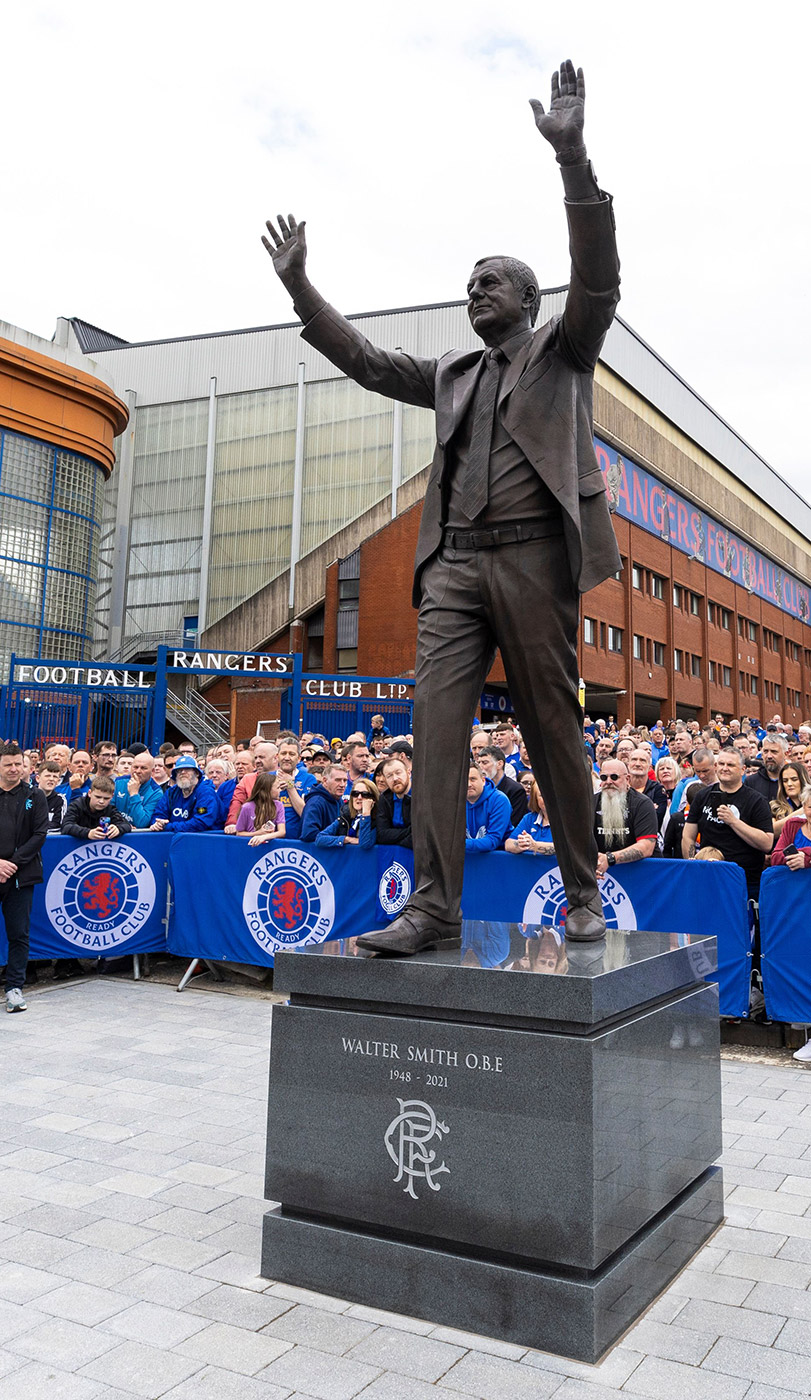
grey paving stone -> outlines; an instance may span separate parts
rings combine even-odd
[[[547,1400],[562,1384],[561,1375],[520,1363],[513,1363],[479,1353],[469,1352],[442,1378],[442,1386],[448,1390],[478,1397],[482,1400]]]
[[[752,1229],[739,1229],[729,1226],[722,1226],[713,1239],[716,1247],[728,1250],[744,1250],[749,1253],[775,1256],[785,1243],[788,1232],[768,1232]]]
[[[206,1367],[188,1380],[166,1392],[161,1400],[286,1400],[290,1393],[289,1388],[282,1388],[216,1367]]]
[[[750,1382],[758,1381],[807,1395],[811,1393],[811,1356],[800,1356],[771,1347],[763,1347],[742,1341],[721,1337],[703,1364],[705,1370],[723,1373],[724,1377],[738,1376]]]
[[[811,1205],[811,1178],[804,1176],[796,1176],[788,1175],[784,1179],[779,1191],[780,1195],[787,1194],[797,1195],[806,1197],[807,1203]]]
[[[811,1240],[804,1238],[792,1237],[787,1239],[785,1243],[781,1248],[777,1257],[783,1260],[787,1260],[799,1263],[811,1263]]]
[[[623,1392],[615,1389],[589,1383],[580,1379],[567,1379],[558,1391],[554,1391],[554,1400],[622,1400]]]
[[[198,1277],[205,1279],[256,1291],[265,1291],[269,1282],[258,1273],[260,1258],[258,1250],[252,1256],[233,1252],[227,1252],[219,1255],[212,1261],[199,1267],[195,1272]]]
[[[276,1337],[294,1344],[304,1344],[316,1350],[342,1355],[375,1331],[374,1325],[344,1314],[299,1305],[294,1306],[264,1327],[261,1334]],[[408,1340],[413,1344],[414,1338]]]
[[[744,1252],[730,1251],[718,1265],[716,1271],[717,1275],[730,1275],[759,1282],[779,1284],[790,1288],[804,1289],[811,1285],[811,1265],[787,1259],[748,1254]]]
[[[789,1317],[774,1344],[776,1349],[785,1350],[805,1356],[811,1356],[811,1319],[805,1318]]]
[[[720,1375],[713,1372],[658,1358],[645,1358],[623,1387],[623,1392],[641,1395],[656,1400],[737,1400],[743,1400],[750,1381],[731,1375]]]
[[[233,1198],[234,1192],[222,1192],[213,1188],[184,1184],[169,1185],[161,1194],[161,1203],[165,1206],[178,1206],[184,1209],[206,1212],[216,1209]]]
[[[427,1335],[433,1332],[435,1326],[430,1321],[414,1318],[359,1304],[350,1305],[315,1294],[307,1295],[304,1291],[296,1290],[290,1291],[286,1285],[275,1285],[271,1291],[275,1293],[279,1291],[281,1296],[296,1296],[295,1300],[306,1303],[310,1301],[318,1306],[326,1308],[332,1304],[337,1311],[346,1311],[348,1315],[367,1321],[420,1335]]]
[[[757,1229],[762,1229],[789,1237],[793,1240],[803,1240],[811,1242],[811,1217],[801,1216],[774,1211],[761,1211],[756,1222]]]
[[[289,1311],[294,1305],[290,1300],[272,1295],[268,1292],[259,1293],[226,1285],[222,1285],[186,1305],[186,1311],[195,1315],[250,1330],[259,1330],[275,1319]]]
[[[647,1319],[634,1326],[624,1339],[635,1351],[671,1360],[679,1361],[695,1366],[699,1365],[710,1350],[720,1332],[713,1330],[712,1320],[708,1320],[705,1326],[691,1329],[689,1321],[685,1321],[682,1312],[679,1325],[669,1325]],[[686,1310],[692,1308],[702,1309],[706,1307],[721,1306],[689,1302]]]
[[[113,1251],[81,1246],[57,1265],[64,1276],[77,1282],[83,1282],[106,1288],[115,1288],[122,1280],[144,1269],[144,1261],[132,1255],[122,1255]]]
[[[614,1347],[600,1363],[592,1365],[532,1350],[526,1352],[520,1364],[533,1366],[537,1369],[582,1381],[589,1384],[599,1384],[608,1388],[620,1388],[642,1361],[643,1353],[631,1348],[624,1339],[622,1344]]]
[[[208,1243],[212,1246],[219,1246],[219,1253],[231,1252],[246,1255],[255,1254],[258,1258],[261,1252],[261,1223],[257,1221],[252,1223],[235,1222],[219,1230],[214,1234],[208,1237]]]
[[[64,1278],[55,1273],[35,1268],[16,1262],[9,1262],[4,1264],[0,1272],[0,1297],[5,1301],[22,1304],[30,1302],[56,1289],[64,1283]]]
[[[72,1240],[31,1230],[20,1230],[0,1242],[0,1259],[23,1263],[31,1267],[48,1270],[79,1250],[79,1246]]]
[[[727,1195],[727,1203],[739,1203],[743,1205],[755,1207],[760,1211],[775,1212],[783,1215],[802,1216],[809,1205],[809,1199],[784,1193],[780,1199],[776,1192],[762,1187],[736,1186],[734,1190]]]
[[[671,1294],[693,1298],[702,1298],[709,1301],[740,1305],[754,1286],[752,1279],[730,1275],[722,1275],[719,1271],[708,1275],[688,1268],[676,1277],[669,1288]]]
[[[173,1207],[150,1218],[150,1227],[158,1231],[193,1240],[201,1240],[223,1229],[220,1219],[215,1219],[209,1214],[180,1207]]]
[[[92,1327],[121,1311],[127,1306],[127,1300],[121,1293],[79,1282],[66,1283],[37,1300],[37,1307],[44,1312]]]
[[[344,1357],[338,1357],[304,1347],[293,1347],[262,1371],[258,1377],[282,1388],[300,1389],[314,1400],[350,1400],[372,1382],[380,1374],[379,1369]]]
[[[23,1305],[10,1303],[0,1300],[0,1346],[47,1319],[47,1315],[35,1309],[30,1305]]]
[[[31,1362],[5,1376],[1,1383],[0,1394],[1,1400],[97,1400],[99,1388],[95,1382],[79,1375],[37,1362]]]
[[[128,1391],[146,1400],[156,1400],[170,1388],[177,1385],[200,1369],[199,1364],[182,1355],[128,1340],[82,1368],[80,1373],[83,1377]]]
[[[782,1173],[766,1171],[754,1164],[750,1165],[744,1164],[737,1165],[723,1160],[724,1178],[726,1188],[737,1185],[772,1191],[777,1191],[786,1179]]]
[[[143,1342],[150,1345],[168,1349],[172,1349],[204,1328],[207,1324],[206,1320],[185,1312],[148,1303],[138,1303],[116,1315],[103,1324],[103,1329],[119,1338]]]
[[[161,1236],[153,1233],[153,1237],[134,1251],[134,1255],[141,1260],[190,1272],[214,1261],[224,1252],[215,1242],[218,1236],[212,1236],[208,1241],[200,1242],[180,1238],[176,1236]],[[257,1242],[257,1257],[260,1247]]]
[[[401,1376],[389,1371],[381,1375],[361,1392],[357,1400],[458,1400],[458,1392],[449,1391],[443,1387],[433,1385],[410,1376]],[[603,1400],[603,1397],[597,1396],[589,1400]],[[299,1391],[299,1400],[306,1400]],[[289,1400],[296,1400],[295,1394]]]
[[[785,1318],[803,1318],[811,1321],[811,1292],[799,1287],[788,1287],[766,1283],[758,1283],[746,1300],[746,1309],[759,1309],[774,1315],[781,1315]]]
[[[132,1298],[165,1306],[183,1307],[188,1303],[202,1296],[214,1287],[214,1283],[195,1274],[188,1274],[158,1265],[152,1265],[123,1280],[117,1287],[126,1306],[126,1295]]]
[[[519,1361],[526,1355],[528,1348],[495,1339],[481,1337],[476,1334],[449,1327],[437,1326],[432,1329],[429,1335],[433,1339],[449,1343],[467,1350],[474,1350],[501,1357],[507,1360]]]
[[[708,1334],[712,1340],[719,1336],[737,1338],[767,1346],[771,1346],[784,1324],[785,1317],[768,1313],[764,1310],[751,1311],[748,1298],[746,1307],[737,1307],[705,1301],[690,1301],[679,1315],[679,1326],[686,1329],[693,1329],[705,1339]],[[684,1356],[673,1359],[689,1359]],[[653,1349],[642,1347],[645,1351]]]
[[[146,1227],[116,1220],[99,1219],[92,1224],[72,1233],[70,1238],[78,1243],[123,1254],[156,1238],[156,1232]]]
[[[796,1392],[788,1391],[784,1389],[756,1383],[746,1392],[746,1400],[796,1400]]]
[[[270,1335],[266,1332],[255,1332],[220,1323],[206,1323],[203,1329],[177,1347],[179,1352],[197,1361],[199,1365],[218,1365],[247,1376],[254,1376],[291,1349],[292,1343]]]
[[[22,1357],[67,1371],[75,1371],[108,1350],[117,1343],[116,1339],[106,1336],[99,1329],[74,1323],[62,1318],[50,1318],[7,1343],[8,1348]]]
[[[54,1205],[39,1204],[23,1210],[16,1216],[16,1223],[21,1228],[62,1237],[71,1235],[74,1231],[92,1223],[99,1218],[99,1214],[64,1206],[58,1207]]]
[[[395,1329],[381,1327],[360,1341],[348,1354],[350,1359],[362,1362],[382,1370],[394,1371],[431,1382],[437,1382],[465,1353],[465,1349],[427,1337],[422,1337]]]

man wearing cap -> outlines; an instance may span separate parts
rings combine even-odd
[[[218,814],[218,802],[213,784],[206,779],[192,756],[185,754],[174,764],[173,781],[161,796],[149,829],[159,831],[165,830],[175,832],[200,832],[213,830]]]

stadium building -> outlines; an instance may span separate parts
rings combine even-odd
[[[303,652],[305,672],[393,677],[413,672],[416,620],[410,601],[412,561],[434,438],[432,413],[364,392],[300,339],[298,323],[132,345],[77,319],[59,321],[52,354],[102,384],[110,405],[109,431],[122,432],[112,475],[96,450],[98,596],[83,614],[82,646],[93,618],[92,654],[125,663],[150,657],[158,645]],[[811,507],[624,322],[616,318],[595,375],[595,446],[612,507],[623,563],[622,572],[583,597],[580,660],[590,714],[658,718],[775,713],[797,722],[811,715]],[[376,344],[429,356],[476,345],[463,301],[359,315],[351,319]],[[278,683],[246,678],[209,684],[205,697],[223,714],[232,733],[244,734],[278,712]],[[484,718],[511,711],[511,702],[498,659],[481,698]],[[544,292],[539,322],[562,310],[565,288]],[[52,627],[30,628],[44,655],[56,655]],[[96,552],[87,551],[83,578],[95,571]],[[8,418],[4,396],[0,424],[21,432]]]

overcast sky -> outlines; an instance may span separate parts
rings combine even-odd
[[[801,3],[621,3],[442,0],[180,3],[25,0],[1,20],[5,130],[0,228],[1,318],[50,338],[58,315],[82,317],[133,341],[291,320],[290,306],[259,241],[263,219],[282,208],[308,220],[309,270],[315,283],[346,313],[461,298],[474,259],[501,250],[530,262],[544,287],[568,280],[566,234],[555,158],[533,125],[529,96],[548,102],[551,71],[564,56],[585,67],[587,87],[586,138],[601,184],[614,195],[623,272],[621,315],[784,477],[811,499],[805,419],[809,392],[809,326],[808,21]]]

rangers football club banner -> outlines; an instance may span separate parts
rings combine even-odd
[[[160,950],[166,947],[167,865],[171,838],[159,833],[144,832],[125,836],[112,841],[82,841],[59,835],[47,836],[42,852],[44,881],[34,889],[29,950],[30,959],[116,957]],[[0,934],[0,962],[5,960],[5,940]]]
[[[176,955],[272,966],[276,952],[357,935],[375,926],[376,851],[327,847],[277,839],[253,848],[245,838],[209,836],[191,833],[174,836],[169,858],[173,898],[169,929],[169,951]]]
[[[766,870],[762,878],[759,904],[761,940],[761,970],[767,1015],[776,1020],[811,1025],[811,873],[808,869],[793,871],[783,865]]]
[[[718,976],[721,1016],[748,1016],[751,955],[746,887],[743,871],[734,864],[717,862],[692,862],[649,859],[612,868],[599,884],[608,929],[643,929],[674,934],[674,938],[688,939],[690,935],[715,935],[718,946]],[[464,918],[563,927],[567,910],[564,887],[554,857],[473,852],[466,855],[462,904]]]

